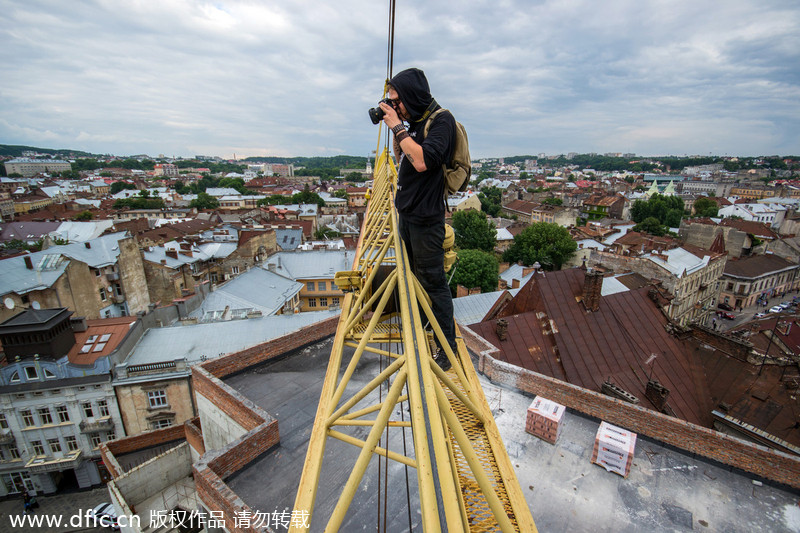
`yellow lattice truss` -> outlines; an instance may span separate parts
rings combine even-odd
[[[373,455],[379,455],[415,469],[423,532],[537,531],[463,342],[458,337],[456,353],[450,350],[432,313],[428,297],[411,272],[406,253],[397,231],[397,215],[393,205],[397,171],[386,149],[376,160],[375,177],[352,271],[337,273],[336,284],[346,292],[295,502],[295,511],[313,514],[328,439],[334,438],[360,449],[333,511],[325,521],[325,531],[338,532]],[[358,393],[344,392],[363,357],[385,357],[390,361]],[[403,453],[380,446],[382,433],[410,428],[412,448]],[[431,357],[432,336],[438,336],[453,366],[444,373]],[[345,431],[354,427],[369,428],[366,438],[358,438]],[[379,388],[383,391],[379,401],[364,406],[364,401]],[[304,525],[294,523],[291,532],[308,531],[311,520]],[[410,420],[396,420],[396,413],[405,409],[410,413]],[[346,363],[344,351],[346,347],[354,351]],[[423,328],[429,322],[432,332]]]

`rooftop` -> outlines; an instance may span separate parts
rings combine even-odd
[[[532,397],[494,384],[481,375],[481,383],[539,531],[598,531],[598,523],[616,532],[705,530],[709,531],[790,532],[800,529],[800,509],[797,505],[797,493],[724,466],[696,458],[640,435],[636,445],[630,475],[625,479],[589,462],[599,421],[568,410],[555,446],[524,432],[526,412]],[[227,480],[234,493],[255,511],[270,512],[292,507],[332,343],[330,339],[226,379],[226,383],[279,420],[281,443]],[[341,531],[356,531],[376,522],[378,502],[375,479],[366,479],[355,498]],[[405,505],[405,469],[393,463],[389,471],[389,484],[401,495],[388,498],[389,532],[409,531]],[[324,470],[314,516],[329,514],[348,472]],[[325,453],[342,454],[350,451],[333,440]],[[373,360],[360,363],[355,376],[362,375],[366,365],[378,364]],[[418,530],[420,518],[412,512],[412,529]],[[411,492],[412,510],[418,496]],[[401,444],[401,440],[390,442],[390,449]],[[319,530],[318,522],[312,520],[312,530]]]

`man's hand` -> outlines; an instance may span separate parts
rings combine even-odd
[[[393,106],[391,106],[383,102],[378,103],[380,107],[384,112],[384,116],[382,120],[387,126],[390,129],[394,127],[402,122]]]

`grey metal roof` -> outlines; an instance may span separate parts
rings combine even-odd
[[[277,273],[292,279],[328,279],[333,277],[337,271],[351,270],[354,253],[343,250],[330,251],[326,250],[312,250],[310,251],[280,252],[269,257],[265,264],[274,264]]]
[[[506,291],[496,291],[492,292],[471,295],[453,299],[454,317],[458,323],[468,325],[481,322],[492,307],[497,301]]]
[[[263,315],[273,315],[279,312],[285,303],[301,291],[304,285],[275,273],[256,267],[242,274],[220,286],[206,297],[201,306],[192,313],[192,317],[201,317],[204,313],[228,309],[255,309],[261,311]]]
[[[302,243],[302,228],[275,228],[275,231],[277,243],[280,249],[286,251],[291,251],[296,250],[298,246]]]
[[[86,248],[86,243],[79,243],[55,246],[39,252],[10,258],[0,261],[0,295],[12,292],[22,294],[51,287],[64,272],[70,259],[81,261],[91,267],[98,268],[115,264],[119,254],[118,241],[126,236],[126,232],[118,232],[87,241],[90,247]],[[33,269],[26,268],[25,257],[29,257],[34,267]]]
[[[215,358],[225,354],[239,351],[300,330],[338,314],[339,310],[331,311],[307,312],[289,315],[281,315],[231,321],[148,329],[125,362],[130,365],[175,361],[184,358],[190,362],[199,362],[202,356]]]

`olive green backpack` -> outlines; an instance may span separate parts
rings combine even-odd
[[[461,123],[456,120],[456,133],[455,144],[452,161],[443,165],[443,169],[445,184],[445,196],[460,191],[466,191],[469,183],[469,179],[471,175],[471,161],[469,153],[468,138],[465,129]],[[423,134],[426,138],[431,125],[435,117],[447,109],[441,108],[430,115],[424,127]]]

